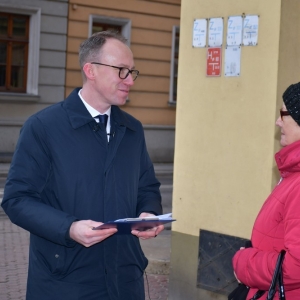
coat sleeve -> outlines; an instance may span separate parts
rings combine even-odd
[[[284,249],[287,251],[283,262],[283,277],[284,285],[286,290],[300,289],[300,190],[299,186],[295,185],[288,195],[285,202],[283,214],[284,232]],[[233,258],[233,267],[238,279],[245,284],[251,287],[265,290],[269,289],[278,255],[278,251],[265,251],[254,248],[248,248],[243,250],[238,251]]]
[[[162,214],[161,196],[159,188],[161,183],[156,179],[154,168],[148,153],[146,146],[144,135],[142,137],[143,139],[141,155],[140,168],[140,173],[138,189],[137,212],[137,217],[143,212],[150,212],[156,215]]]
[[[70,247],[75,245],[75,242],[69,238],[69,228],[76,218],[54,208],[41,197],[42,192],[51,173],[51,155],[47,143],[47,132],[44,130],[43,125],[37,117],[33,116],[27,120],[21,130],[19,139],[14,153],[5,188],[3,200],[1,205],[13,223],[27,230],[31,233],[56,243]]]

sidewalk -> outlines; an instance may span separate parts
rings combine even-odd
[[[1,245],[0,252],[0,300],[14,300],[25,299],[26,283],[27,277],[28,255],[29,233],[22,229],[12,224],[1,208],[0,211],[0,241]]]
[[[141,240],[141,245],[144,252],[149,261],[148,266],[146,269],[145,288],[145,292],[146,300],[150,299],[153,300],[168,300],[169,270],[170,266],[171,230],[165,230],[154,239],[146,240]],[[150,297],[149,299],[148,287],[149,285]]]

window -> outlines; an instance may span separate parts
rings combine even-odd
[[[170,105],[175,105],[177,101],[177,87],[178,67],[179,47],[179,41],[180,33],[179,26],[173,26],[172,35],[172,42],[171,61],[170,80],[169,101]]]
[[[120,33],[122,32],[122,26],[115,25],[111,24],[107,24],[98,22],[94,22],[92,25],[92,34],[96,32],[102,31],[106,31],[109,30],[116,31]]]
[[[127,40],[127,45],[130,46],[131,28],[131,20],[127,19],[118,18],[114,18],[103,16],[99,16],[91,15],[90,18],[90,35],[91,35],[96,32],[101,31],[112,30],[117,31],[123,35]],[[129,98],[127,98],[126,102],[130,102]]]
[[[89,26],[90,26],[89,32],[89,36],[98,31],[111,30],[116,30],[122,34],[127,40],[128,42],[128,46],[130,46],[131,28],[131,20],[127,19],[119,18],[114,18],[105,16],[101,16],[91,15],[90,18]]]
[[[29,29],[29,16],[16,14],[0,13],[0,92],[26,92],[27,77],[28,59]]]
[[[23,5],[11,6],[7,3],[0,3],[1,19],[0,24],[1,38],[0,57],[0,101],[10,99],[23,101],[36,101],[38,97],[39,56],[40,38],[41,7],[36,7]],[[16,26],[15,32],[12,37],[6,33],[4,36],[5,28],[5,16],[21,20]],[[9,52],[12,58],[8,58],[5,49],[9,39],[11,39],[10,43],[16,42],[19,47]],[[11,75],[7,77],[6,72],[9,72],[3,69],[8,68],[6,64],[6,58],[11,60]],[[9,28],[13,31],[14,24],[12,22]],[[25,45],[26,41],[25,37],[26,35],[28,40],[27,47],[27,51]],[[11,88],[7,90],[7,84]],[[21,53],[21,49],[25,51]]]

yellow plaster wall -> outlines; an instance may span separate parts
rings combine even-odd
[[[274,173],[273,168],[274,147],[276,131],[275,122],[277,116],[278,96],[282,94],[284,86],[277,90],[278,80],[281,10],[281,0],[239,0],[181,0],[180,48],[177,110],[176,115],[176,129],[173,202],[173,214],[177,221],[173,223],[172,230],[182,233],[197,236],[200,228],[231,235],[249,238],[254,220],[263,202],[272,189]],[[224,77],[224,63],[222,65],[222,76],[215,78],[206,78],[206,56],[207,48],[192,48],[192,33],[194,19],[217,17],[224,17],[223,58],[224,62],[227,27],[227,20],[229,16],[244,14],[260,15],[259,24],[258,45],[254,47],[241,47],[241,77]]]

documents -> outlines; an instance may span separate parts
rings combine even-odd
[[[171,222],[176,221],[176,220],[172,218],[172,213],[168,213],[168,214],[161,215],[141,218],[129,218],[119,219],[114,221],[110,221],[103,224],[97,227],[94,227],[93,230],[97,230],[111,228],[116,228],[118,229],[118,233],[121,234],[129,233],[134,229],[138,230],[143,231],[150,229],[159,225],[164,224]]]

